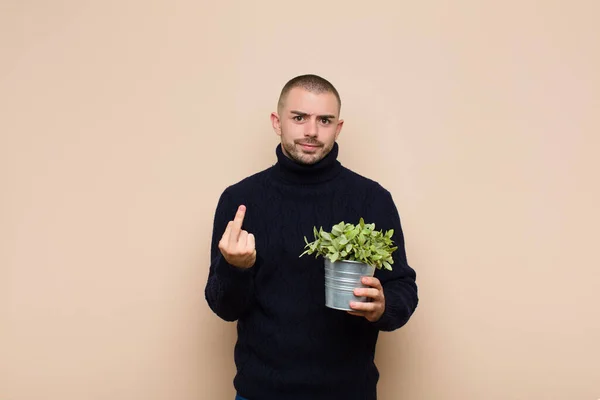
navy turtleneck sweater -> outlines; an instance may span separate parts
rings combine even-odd
[[[391,331],[405,325],[417,306],[418,301],[415,271],[407,263],[399,215],[390,193],[376,182],[361,176],[342,166],[337,159],[338,143],[324,159],[313,165],[298,164],[284,155],[279,144],[276,149],[277,164],[228,187],[219,199],[214,220],[210,269],[205,294],[209,307],[224,320],[237,322],[238,337],[234,353],[237,372],[233,384],[240,395],[251,400],[267,400],[376,399],[376,386],[379,374],[374,362],[375,348],[379,331]],[[384,315],[376,322],[325,307],[323,258],[312,255],[299,256],[304,250],[304,236],[312,241],[314,225],[328,231],[340,221],[357,224],[361,216],[368,223],[375,223],[377,230],[394,229],[393,239],[398,248],[393,254],[393,271],[376,270],[375,276],[383,283],[386,305]],[[249,269],[240,269],[228,264],[219,252],[218,243],[228,222],[232,220],[240,203],[247,206],[243,228],[256,236],[257,263]]]

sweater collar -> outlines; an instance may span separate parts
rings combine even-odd
[[[328,181],[336,177],[341,170],[341,164],[337,159],[339,147],[335,141],[332,149],[323,159],[314,164],[307,165],[299,163],[292,159],[286,156],[283,152],[281,143],[276,148],[276,154],[278,162],[275,164],[274,169],[275,176],[279,179],[290,183],[303,184],[314,184]]]

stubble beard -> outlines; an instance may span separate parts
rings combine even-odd
[[[290,157],[295,161],[300,164],[307,165],[312,165],[317,163],[323,159],[333,148],[333,144],[329,145],[330,146],[324,145],[322,146],[317,153],[311,154],[305,153],[299,148],[300,144],[295,142],[290,143],[288,142],[283,142],[282,145],[285,150]]]

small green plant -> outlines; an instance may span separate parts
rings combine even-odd
[[[391,254],[398,248],[393,246],[392,236],[395,230],[391,229],[386,232],[375,230],[375,224],[365,224],[364,220],[360,218],[359,225],[354,225],[349,223],[341,222],[333,226],[331,232],[325,232],[322,227],[318,230],[314,227],[314,241],[309,243],[305,236],[304,239],[306,243],[305,250],[300,256],[315,253],[316,259],[320,255],[328,258],[333,262],[341,260],[362,262],[380,269],[392,270],[393,259]]]

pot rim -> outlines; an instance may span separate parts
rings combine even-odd
[[[329,258],[325,258],[325,262],[332,263],[330,264],[339,263],[348,263],[357,264],[370,265],[361,261],[349,260],[337,260],[334,262],[332,262]]]

